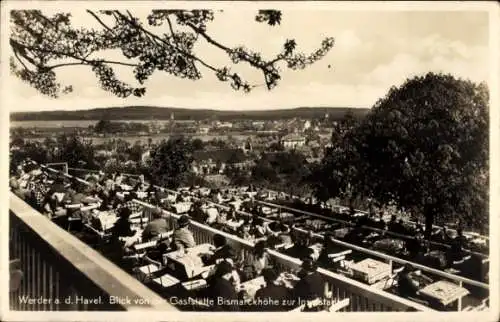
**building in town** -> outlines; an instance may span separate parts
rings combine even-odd
[[[281,142],[282,146],[287,149],[293,149],[295,148],[304,146],[306,142],[306,138],[302,136],[295,134],[292,134],[282,137]]]

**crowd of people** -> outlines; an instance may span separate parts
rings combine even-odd
[[[206,296],[227,299],[219,308],[225,310],[238,310],[243,308],[238,301],[247,297],[240,284],[263,275],[266,285],[256,293],[254,299],[272,299],[258,310],[288,310],[299,304],[299,299],[310,301],[324,296],[325,282],[316,268],[337,269],[338,263],[332,263],[329,254],[335,246],[333,240],[340,237],[329,231],[321,238],[311,232],[307,234],[297,232],[294,225],[281,220],[266,220],[262,207],[252,201],[223,208],[214,205],[222,198],[219,190],[207,196],[191,191],[181,192],[174,195],[146,183],[143,176],[133,180],[118,173],[106,174],[102,172],[86,176],[86,182],[46,172],[33,162],[26,162],[13,173],[10,180],[10,189],[43,214],[65,226],[71,218],[85,218],[99,212],[115,212],[117,218],[110,231],[109,249],[113,251],[112,259],[119,261],[134,252],[133,245],[139,242],[159,241],[153,249],[147,250],[150,258],[160,261],[166,252],[189,250],[197,245],[190,227],[191,222],[195,221],[252,242],[254,246],[250,255],[232,248],[222,234],[216,234],[213,239],[214,251],[200,255],[205,266],[215,265],[207,279],[208,285]],[[416,234],[417,238],[407,240],[400,255],[415,261],[427,261],[438,268],[449,268],[464,260],[463,248],[466,241],[459,228],[455,237],[449,236],[445,227],[435,235],[453,246],[446,252],[429,257],[430,251],[421,231]],[[429,277],[416,274],[412,266],[406,266],[398,276],[397,291],[404,297],[415,297],[419,287],[433,280]],[[299,280],[293,287],[282,277],[284,272],[272,261],[268,249],[274,249],[302,261],[301,272],[295,272]],[[363,227],[366,223],[366,218],[360,218],[341,239],[356,244],[370,238]],[[140,227],[130,221],[132,215],[142,211],[142,207],[134,199],[141,199],[155,206],[146,222],[140,221]],[[169,222],[166,210],[176,212],[176,204],[188,203],[187,211],[183,211],[174,230]],[[403,233],[404,225],[393,216],[382,228],[392,232]],[[307,304],[303,310],[323,310],[323,305],[315,306]],[[247,212],[238,211],[239,206]],[[277,306],[268,303],[283,303]]]
[[[205,266],[215,265],[207,278],[208,286],[205,295],[223,302],[211,309],[218,310],[235,310],[246,309],[241,303],[249,303],[248,296],[240,287],[241,283],[263,276],[266,285],[259,289],[252,301],[257,304],[249,306],[259,310],[273,311],[287,310],[298,306],[300,300],[305,302],[304,310],[321,310],[325,307],[309,305],[307,301],[324,297],[325,282],[316,271],[316,262],[309,258],[303,258],[302,269],[296,274],[301,278],[294,288],[281,277],[283,272],[273,263],[268,251],[271,242],[290,241],[290,228],[283,223],[267,225],[257,215],[241,219],[233,207],[226,213],[217,211],[217,220],[207,221],[211,215],[197,203],[185,214],[180,216],[174,230],[168,222],[166,212],[158,206],[151,211],[151,220],[139,229],[130,221],[131,215],[142,209],[132,200],[138,198],[141,192],[147,193],[145,199],[153,201],[157,204],[163,204],[167,196],[161,195],[162,191],[148,187],[141,178],[123,198],[119,197],[122,191],[120,187],[126,181],[118,174],[107,176],[103,174],[87,178],[92,184],[87,185],[78,180],[47,172],[34,163],[29,162],[18,168],[10,180],[10,187],[13,192],[43,214],[60,224],[58,218],[66,218],[91,216],[93,212],[115,211],[117,218],[110,231],[109,245],[113,245],[121,258],[132,252],[134,243],[128,243],[127,239],[141,232],[141,236],[137,239],[142,243],[155,240],[161,241],[148,254],[149,258],[159,259],[167,252],[189,250],[197,245],[190,227],[191,221],[200,221],[232,232],[242,237],[251,236],[255,242],[255,246],[250,254],[239,252],[228,244],[227,240],[222,234],[216,234],[213,238],[214,251],[200,255]],[[232,226],[223,226],[228,221],[237,222]],[[79,204],[78,208],[71,207]]]

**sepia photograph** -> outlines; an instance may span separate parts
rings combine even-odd
[[[498,8],[495,2],[387,2],[283,1],[277,2],[161,1],[7,1],[2,3],[2,140],[5,144],[3,203],[9,215],[2,216],[2,320],[118,319],[209,320],[349,319],[352,313],[400,312],[398,319],[410,319],[416,313],[430,314],[426,320],[466,317],[489,322],[498,319],[498,222],[495,160],[498,149]]]

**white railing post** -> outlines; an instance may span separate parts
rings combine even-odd
[[[458,299],[458,310],[459,312],[462,311],[462,297],[461,295]],[[463,282],[461,281],[459,281],[459,286],[462,287],[463,287]]]

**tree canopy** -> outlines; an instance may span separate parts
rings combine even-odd
[[[164,141],[155,149],[151,153],[151,164],[147,167],[148,173],[157,185],[164,186],[171,188],[176,188],[185,182],[190,177],[191,169],[191,165],[193,161],[193,146],[191,141],[183,137],[171,137],[168,141]]]
[[[278,53],[273,57],[265,59],[258,51],[247,48],[243,45],[232,47],[219,42],[209,31],[210,22],[217,16],[217,12],[210,10],[152,10],[144,22],[128,10],[109,10],[95,11],[88,9],[85,13],[97,22],[103,28],[97,29],[73,27],[71,14],[62,12],[51,16],[45,15],[41,10],[13,10],[9,13],[12,24],[10,39],[10,45],[12,52],[10,59],[11,72],[43,94],[53,97],[73,91],[72,85],[62,86],[57,79],[56,70],[78,65],[89,67],[95,74],[98,83],[103,89],[123,98],[133,95],[139,97],[144,95],[146,91],[145,83],[152,74],[158,71],[167,73],[176,77],[196,80],[202,77],[202,68],[216,75],[219,80],[230,84],[233,89],[248,92],[256,86],[264,86],[270,90],[276,86],[281,78],[280,71],[281,66],[295,70],[302,69],[324,57],[334,45],[334,39],[330,37],[325,38],[317,50],[309,55],[296,51],[297,45],[295,39],[287,39]],[[214,66],[195,50],[195,44],[203,41],[223,52],[230,60],[229,66]],[[239,73],[231,71],[231,66],[243,63],[261,72],[264,84],[251,84]],[[279,25],[284,16],[278,10],[260,10],[255,17],[257,23],[267,23],[270,27]],[[116,65],[132,68],[138,86],[128,84],[119,79],[115,70]],[[109,51],[121,52],[123,60],[106,59]]]
[[[488,90],[485,84],[477,84],[448,75],[430,73],[408,80],[398,88],[393,87],[386,96],[378,101],[364,120],[340,138],[333,135],[333,147],[323,161],[324,166],[323,187],[330,187],[329,194],[336,196],[350,184],[355,184],[354,189],[366,197],[372,197],[381,204],[396,203],[399,208],[425,216],[427,233],[435,220],[443,221],[457,218],[469,226],[485,229],[488,221],[488,109]],[[354,175],[355,181],[345,181],[346,174]]]

